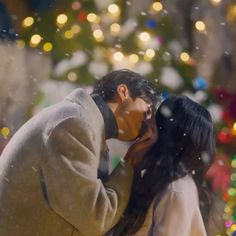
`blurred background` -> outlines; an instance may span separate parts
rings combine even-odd
[[[165,1],[137,0],[133,1],[107,0],[0,0],[0,153],[11,137],[21,125],[33,115],[42,109],[57,102],[70,92],[77,87],[82,87],[91,93],[94,82],[113,69],[129,68],[145,76],[156,85],[164,97],[171,93],[184,94],[206,107],[210,112],[214,121],[217,146],[216,161],[208,172],[207,177],[212,189],[224,202],[224,209],[222,213],[225,223],[225,235],[236,235],[236,0],[171,0]],[[116,142],[112,139],[109,143],[113,162],[111,166],[115,166],[119,159],[127,151],[128,144]]]

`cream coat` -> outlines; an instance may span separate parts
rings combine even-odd
[[[148,212],[144,223],[140,230],[131,236],[207,236],[203,221],[200,211],[199,207],[199,203],[197,189],[193,180],[190,176],[186,176],[171,183],[163,196],[158,204],[155,203],[156,200],[154,200]]]

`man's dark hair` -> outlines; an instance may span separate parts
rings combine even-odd
[[[147,101],[153,103],[155,106],[159,101],[160,99],[158,95],[156,87],[149,81],[139,74],[134,72],[127,69],[123,69],[119,70],[116,70],[109,73],[103,77],[95,84],[93,93],[97,93],[98,94],[107,102],[107,101],[111,101],[116,95],[118,85],[123,84],[127,86],[131,96],[133,99],[136,98],[140,97]]]

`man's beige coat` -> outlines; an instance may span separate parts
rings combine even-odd
[[[127,204],[132,180],[132,168],[126,164],[118,166],[106,183],[102,183],[97,177],[97,172],[100,159],[104,154],[105,144],[105,130],[103,117],[92,98],[81,89],[77,89],[63,101],[42,111],[25,124],[13,137],[3,152],[0,158],[0,236],[7,236],[94,236],[101,235],[117,223]]]

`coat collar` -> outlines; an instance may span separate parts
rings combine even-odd
[[[92,94],[90,97],[90,95],[86,93],[84,89],[79,88],[71,92],[66,98],[66,100],[68,100],[72,102],[77,103],[82,105],[84,100],[87,103],[92,105],[89,105],[95,108],[96,109],[97,107],[100,112],[104,122],[105,132],[105,139],[116,138],[117,138],[118,134],[118,127],[113,113],[102,98],[102,97],[97,94]]]
[[[96,94],[91,94],[92,99],[93,99],[100,111],[103,117],[105,125],[105,129],[106,139],[115,138],[118,136],[118,128],[117,123],[114,116],[113,112],[111,110],[100,95]]]

